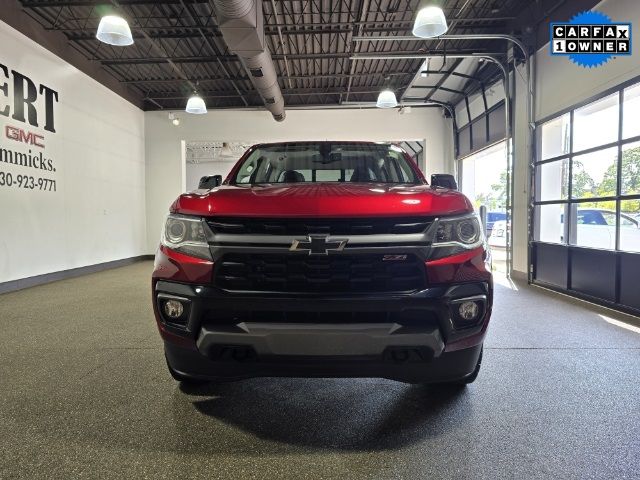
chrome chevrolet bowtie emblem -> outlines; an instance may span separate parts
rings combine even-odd
[[[329,235],[308,235],[306,239],[294,240],[290,248],[290,251],[303,252],[308,252],[309,255],[327,255],[331,251],[338,252],[343,250],[348,241],[345,239],[329,239]]]

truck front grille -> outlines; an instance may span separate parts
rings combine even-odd
[[[336,293],[341,294],[379,292],[408,292],[426,288],[425,266],[416,255],[399,256],[378,254],[347,254],[320,256],[314,256],[291,254],[255,254],[227,253],[215,264],[214,283],[219,288],[232,291],[244,291],[302,293]]]
[[[432,222],[432,219],[423,217],[385,218],[311,219],[257,219],[229,218],[218,217],[208,220],[208,224],[214,233],[225,234],[297,235],[305,235],[313,233],[320,233],[332,235],[362,235],[385,234],[411,234],[424,232]]]

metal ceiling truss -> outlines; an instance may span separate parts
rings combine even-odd
[[[509,31],[525,11],[537,12],[528,0],[441,0],[450,25],[449,33],[435,42],[416,43],[410,35],[418,0],[263,0],[265,41],[272,53],[281,88],[285,92],[288,106],[345,105],[351,102],[374,102],[380,89],[392,87],[401,97],[420,76],[423,60],[418,56],[426,54],[454,59],[456,55],[506,53],[495,49],[505,43],[468,35],[501,34]],[[186,97],[195,89],[207,97],[210,108],[253,107],[262,103],[239,59],[230,53],[219,32],[210,0],[26,0],[20,0],[25,12],[37,20],[45,29],[62,32],[72,47],[99,65],[117,80],[136,90],[144,101],[145,109],[182,109]],[[448,65],[444,76],[430,83],[433,89],[423,88],[425,100],[433,100],[435,94],[445,104],[451,103],[465,92],[482,85],[486,78],[501,74],[497,69],[482,70],[483,77],[456,71],[456,66]],[[111,12],[119,13],[129,20],[135,41],[132,47],[117,48],[102,44],[94,38],[101,15]],[[381,57],[392,53],[405,55],[392,58]],[[463,87],[458,86],[461,79],[467,82]]]

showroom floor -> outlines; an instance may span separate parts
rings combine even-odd
[[[616,322],[630,318],[593,309],[523,285],[517,293],[504,282],[497,285],[496,306],[480,376],[472,386],[457,392],[374,379],[258,379],[189,391],[181,389],[168,375],[150,306],[149,262],[0,296],[0,478],[348,478],[637,478],[640,470],[640,328]]]

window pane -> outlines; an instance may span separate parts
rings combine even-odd
[[[472,141],[473,149],[476,150],[487,146],[487,120],[484,116],[472,123]]]
[[[618,151],[616,147],[612,147],[607,149],[573,157],[572,176],[572,194],[573,198],[586,198],[612,196],[616,195],[617,183],[617,165]]]
[[[502,140],[506,137],[505,112],[505,108],[504,103],[502,105],[489,113],[489,142],[492,143],[497,141]]]
[[[620,249],[625,251],[640,252],[640,200],[622,200],[620,203],[621,210],[620,227]]]
[[[580,246],[605,249],[615,249],[616,224],[615,201],[610,201],[606,202],[588,202],[575,205],[572,205],[571,225],[570,232],[571,243]]]
[[[455,108],[455,112],[456,118],[458,124],[458,128],[464,127],[469,121],[469,117],[465,102],[458,102]]]
[[[569,159],[564,159],[558,161],[542,164],[537,167],[537,176],[540,187],[538,201],[564,200],[568,198]]]
[[[458,144],[459,152],[459,157],[468,154],[471,150],[471,134],[470,127],[468,126],[459,131],[458,138],[459,146]]]
[[[640,135],[640,84],[631,87],[624,90],[623,115],[623,138],[629,138]]]
[[[566,205],[562,204],[551,204],[549,205],[540,205],[535,207],[536,211],[535,215],[536,221],[536,240],[551,243],[565,243],[564,236],[564,228],[563,221],[565,214]]]
[[[543,160],[569,153],[570,114],[566,114],[549,121],[543,124],[540,129],[541,135],[541,160]]]
[[[619,100],[619,96],[617,92],[602,99],[575,110],[574,117],[573,142],[573,151],[575,152],[605,144],[617,141],[618,137],[619,112],[618,108]]]
[[[341,177],[341,170],[316,170],[316,182],[333,182],[340,181]],[[344,177],[347,178],[352,178],[350,177]],[[305,177],[306,180],[306,174]]]
[[[623,145],[622,150],[622,176],[621,195],[633,195],[640,194],[640,142],[634,142],[634,143]]]

